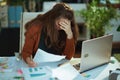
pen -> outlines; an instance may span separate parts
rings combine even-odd
[[[58,68],[59,67],[69,62],[66,62],[58,64]]]

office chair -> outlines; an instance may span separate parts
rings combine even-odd
[[[38,14],[42,14],[44,12],[23,12],[21,17],[20,30],[20,43],[18,44],[20,44],[19,48],[19,52],[20,54],[24,45],[25,38],[24,33],[25,35],[25,24],[29,21],[36,17]]]

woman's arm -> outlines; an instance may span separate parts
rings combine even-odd
[[[60,23],[59,21],[60,27],[63,31],[64,30],[67,36],[65,48],[63,54],[64,56],[65,54],[67,59],[71,59],[73,56],[75,52],[75,42],[73,37],[73,33],[71,29],[71,21],[70,21],[66,19],[61,19]]]
[[[75,43],[73,38],[71,39],[66,39],[66,45],[64,50],[63,55],[66,55],[66,59],[70,59],[74,56],[75,52]]]
[[[36,63],[33,62],[32,55],[34,52],[34,48],[36,44],[37,35],[38,29],[36,26],[32,26],[32,27],[28,29],[25,35],[25,41],[24,46],[22,52],[22,57],[25,62],[30,66],[32,67],[36,66]]]

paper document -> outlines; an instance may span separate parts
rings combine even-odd
[[[50,80],[50,79],[52,76],[52,72],[50,68],[46,66],[45,67],[41,67],[29,68],[23,68],[21,69],[23,73],[23,75],[25,80]]]
[[[40,49],[38,49],[35,56],[33,60],[37,63],[46,62],[52,62],[59,61],[65,58],[65,56],[56,55],[49,53],[46,52]]]
[[[79,73],[70,63],[66,63],[68,64],[65,64],[55,69],[53,69],[53,77],[56,77],[60,80],[74,80],[74,78],[76,78],[79,74]]]
[[[58,68],[59,65],[69,62],[69,60],[63,59],[62,60],[53,62],[44,62],[37,65],[41,67],[48,66],[52,69]]]

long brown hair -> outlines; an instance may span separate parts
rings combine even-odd
[[[56,18],[57,20],[60,16],[61,17],[65,18],[71,21],[71,27],[73,34],[73,36],[76,43],[77,37],[77,26],[75,22],[74,13],[70,6],[66,5],[68,4],[62,3],[58,3],[54,6],[53,7],[53,8],[41,16],[42,15],[38,15],[36,19],[32,20],[35,21],[35,20],[37,21],[41,21],[42,25],[43,32],[45,33],[45,43],[48,48],[54,48],[55,51],[56,49],[56,51],[61,53],[64,49],[65,48],[65,44],[67,36],[65,32],[63,30],[59,30],[55,29],[55,24]]]

